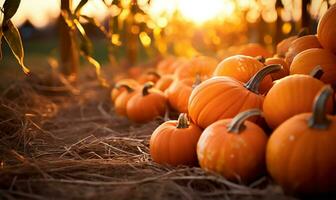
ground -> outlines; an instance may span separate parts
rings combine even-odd
[[[198,167],[173,167],[158,165],[151,160],[148,147],[148,141],[152,132],[164,119],[158,119],[149,123],[141,125],[132,123],[125,118],[115,115],[109,96],[110,90],[100,86],[94,77],[90,75],[94,72],[89,70],[82,74],[76,86],[72,88],[57,83],[58,86],[51,86],[54,79],[58,81],[57,75],[34,75],[8,82],[6,86],[2,88],[0,99],[0,199],[7,199],[287,199],[294,199],[284,195],[279,186],[275,186],[266,175],[250,185],[243,185],[227,181],[223,177],[203,171]]]

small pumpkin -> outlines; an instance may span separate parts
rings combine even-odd
[[[166,90],[167,90],[174,80],[174,76],[172,75],[162,75],[164,76],[160,76],[162,77],[156,82],[155,87],[156,88],[163,92]]]
[[[177,120],[173,120],[167,121],[162,124],[157,128],[155,130],[151,136],[150,141],[150,153],[153,160],[158,163],[163,164],[167,164],[175,166],[180,165],[186,165],[193,166],[197,164],[196,146],[199,138],[202,132],[202,130],[194,124],[188,121],[187,113],[182,113]]]
[[[136,91],[134,95],[128,100],[126,109],[128,118],[133,121],[139,123],[143,123],[148,122],[155,119],[156,117],[160,116],[164,116],[165,112],[166,112],[167,102],[166,97],[163,92],[152,87],[155,85],[151,82],[147,82],[149,83],[144,84],[144,86]]]
[[[263,78],[270,73],[281,69],[281,65],[271,65],[262,69],[251,78],[247,83],[243,83],[233,78],[226,76],[214,77],[203,82],[194,88],[189,99],[188,106],[189,114],[193,122],[202,128],[206,128],[211,124],[221,119],[230,118],[245,110],[255,108],[262,108],[262,105],[264,97],[259,92],[259,85]]]
[[[336,33],[336,28],[335,24],[336,18],[336,5],[332,5],[328,10],[321,18],[319,21],[317,29],[317,36],[323,48],[327,49],[331,51],[335,54],[336,54],[336,41],[335,37]]]
[[[316,35],[307,35],[298,38],[292,42],[285,57],[285,61],[290,65],[296,55],[305,50],[313,48],[322,48],[322,47],[317,38]]]
[[[285,39],[278,43],[276,47],[276,52],[278,56],[284,58],[291,44],[294,40],[298,38],[298,36],[294,35],[296,36],[292,36]]]
[[[127,113],[126,109],[128,100],[134,95],[134,93],[135,89],[131,87],[130,86],[125,84],[121,84],[116,86],[118,89],[123,88],[127,89],[123,91],[115,100],[114,106],[115,110],[116,113],[120,115],[125,116],[127,115]]]
[[[166,91],[165,93],[168,99],[169,105],[175,110],[181,113],[187,113],[188,111],[188,101],[194,86],[198,84],[201,80],[198,79],[200,78],[186,78],[188,79],[179,80],[175,80],[172,84]]]
[[[248,44],[243,46],[240,50],[238,54],[254,57],[261,56],[265,58],[271,57],[272,56],[270,52],[262,46],[260,44],[256,43],[250,43]]]
[[[324,82],[328,84],[336,85],[336,55],[333,54],[329,51],[325,49],[312,48],[314,49],[309,49],[302,52],[297,55],[290,66],[290,74],[309,74],[314,67],[319,65],[323,68],[324,73],[321,79]]]
[[[176,60],[176,58],[172,57],[168,57],[164,59],[159,62],[156,68],[159,74],[164,75],[169,74],[173,74],[176,68],[176,64],[175,66],[174,63]]]
[[[236,181],[246,183],[248,183],[265,174],[265,152],[267,141],[267,136],[263,130],[260,127],[253,123],[245,120],[250,117],[256,115],[261,115],[261,111],[258,109],[251,109],[238,114],[232,119],[225,119],[215,122],[205,129],[200,138],[197,145],[197,155],[201,167],[206,170],[215,172],[220,174],[230,181]]]
[[[255,58],[248,56],[240,55],[236,55],[227,58],[220,62],[217,66],[213,74],[215,76],[229,76],[238,80],[245,83],[251,79],[258,71],[264,67],[264,64]],[[272,80],[271,76],[266,76],[262,81],[260,85],[260,89],[261,93],[263,93],[267,92],[272,85]]]
[[[161,75],[154,71],[147,71],[147,72],[143,74],[138,78],[138,82],[141,84],[145,84],[147,82],[151,82],[156,83],[161,77]]]
[[[274,57],[270,58],[267,58],[265,61],[265,65],[278,64],[282,66],[283,68],[283,70],[281,70],[275,73],[272,73],[271,76],[273,81],[276,80],[277,80],[289,75],[289,66],[286,61],[282,58],[278,57]]]
[[[134,79],[137,79],[142,74],[144,69],[142,68],[144,67],[138,66],[132,66],[134,67],[130,67],[127,71],[127,72],[129,76],[130,77]]]
[[[193,78],[197,76],[199,76],[203,79],[207,79],[211,77],[218,63],[219,62],[215,59],[210,57],[204,56],[199,56],[192,58],[187,64],[183,64],[183,65],[176,69],[175,73],[174,73],[177,79],[181,80],[187,78]]]
[[[140,84],[138,82],[133,79],[123,79],[121,80],[120,80],[116,83],[111,92],[111,99],[113,103],[114,103],[117,97],[125,90],[127,89],[124,87],[117,87],[115,86],[122,85],[126,85],[132,88],[136,87]]]
[[[288,76],[277,81],[267,94],[264,99],[263,106],[264,115],[267,123],[271,128],[275,128],[291,117],[298,114],[306,112],[311,112],[313,102],[315,97],[323,86],[325,86],[323,82],[309,75],[296,74]],[[333,109],[333,102],[329,101],[326,110],[331,113]],[[321,68],[316,68],[314,71],[315,74],[320,75],[321,70]],[[320,71],[316,70],[319,69]]]
[[[273,132],[267,144],[266,155],[267,168],[270,174],[277,183],[288,193],[299,195],[307,195],[336,192],[336,161],[335,157],[336,147],[336,118],[326,114],[326,105],[330,96],[334,93],[330,86],[325,86],[318,95],[315,101],[312,113],[305,113],[294,116],[283,123]]]

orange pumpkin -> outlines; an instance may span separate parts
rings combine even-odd
[[[289,75],[289,66],[286,61],[282,58],[277,57],[273,57],[271,58],[267,58],[265,61],[265,65],[278,64],[282,66],[283,68],[283,70],[281,70],[275,73],[272,73],[271,76],[273,81],[276,80],[277,80]]]
[[[155,85],[154,84],[150,82],[145,84],[142,88],[138,89],[132,97],[128,100],[126,109],[128,118],[133,121],[139,123],[143,123],[148,122],[155,119],[156,117],[165,115],[166,107],[167,102],[166,97],[163,92],[154,88],[151,88]]]
[[[238,54],[254,57],[261,56],[265,58],[271,57],[272,56],[270,52],[269,51],[259,44],[255,43],[249,43],[251,44],[244,45],[241,49]]]
[[[161,78],[160,74],[156,73],[158,72],[153,71],[149,71],[143,74],[138,78],[138,82],[141,84],[146,84],[144,83],[151,82],[155,83]]]
[[[123,79],[119,81],[115,84],[115,86],[120,85],[126,85],[132,88],[136,87],[140,84],[138,82],[133,79]],[[115,87],[114,87],[111,92],[111,99],[113,103],[114,103],[116,99],[125,89],[124,87],[119,87],[121,88]]]
[[[287,120],[276,129],[271,136],[267,145],[266,155],[267,167],[268,171],[275,181],[281,185],[286,192],[298,195],[306,195],[308,196],[316,194],[336,192],[336,161],[335,157],[336,147],[336,117],[326,114],[326,107],[327,101],[333,92],[330,86],[325,86],[317,97],[315,101],[312,113],[305,113],[297,115]]]
[[[159,74],[163,75],[168,74],[173,74],[176,68],[176,64],[175,66],[174,63],[176,59],[177,58],[172,57],[168,57],[159,62],[156,68]]]
[[[267,141],[267,136],[263,130],[260,127],[253,123],[245,120],[254,115],[260,115],[261,111],[258,109],[250,109],[239,114],[232,119],[225,119],[215,122],[205,129],[200,138],[197,145],[197,154],[200,165],[203,169],[221,174],[223,176],[228,180],[248,183],[265,174],[265,152]]]
[[[317,35],[307,35],[298,38],[292,42],[285,57],[285,61],[290,65],[296,55],[305,50],[313,48],[322,48],[316,36]]]
[[[176,69],[175,74],[176,78],[180,80],[187,78],[193,78],[197,76],[201,77],[202,79],[206,79],[211,77],[216,67],[218,62],[216,59],[204,56],[197,56],[199,57],[195,57],[188,62],[187,64],[183,64],[183,65]]]
[[[298,36],[292,36],[290,37],[289,37],[283,40],[279,43],[278,43],[276,48],[276,52],[278,56],[284,58],[291,44],[294,40],[298,38]]]
[[[336,54],[336,38],[335,40],[336,30],[335,22],[336,20],[336,5],[334,5],[329,8],[329,9],[322,17],[319,21],[317,29],[317,36],[320,42],[323,47],[324,48],[329,50]]]
[[[336,55],[334,55],[329,51],[324,49],[312,48],[314,49],[309,49],[304,51],[300,53],[296,56],[295,57],[290,67],[290,74],[309,74],[314,67],[320,65],[323,69],[324,73],[321,79],[323,82],[334,85],[336,84]]]
[[[255,108],[261,108],[264,99],[263,95],[259,94],[259,85],[263,78],[270,73],[281,69],[281,66],[277,65],[272,65],[266,67],[261,70],[246,83],[245,84],[233,78],[226,76],[218,77],[214,77],[203,82],[194,88],[189,99],[188,108],[189,114],[193,122],[202,128],[206,128],[211,124],[221,119],[230,118],[245,110]]]
[[[264,64],[256,59],[249,56],[240,55],[236,55],[227,58],[220,62],[216,68],[213,74],[215,76],[229,76],[238,80],[245,83],[251,79],[258,71],[264,67]],[[272,80],[271,76],[266,76],[262,82],[261,81],[260,89],[261,93],[263,93],[267,92],[272,85]]]
[[[150,141],[150,153],[153,160],[158,163],[163,164],[167,164],[175,166],[178,165],[186,165],[193,166],[197,164],[196,146],[199,138],[202,132],[202,130],[194,124],[189,122],[186,114],[180,114],[178,120],[173,120],[167,121],[162,124],[155,130],[151,136]]]
[[[325,86],[323,82],[313,77],[308,75],[297,74],[295,75],[291,75],[277,81],[267,94],[264,100],[263,107],[264,115],[267,123],[270,127],[275,128],[291,117],[298,114],[306,112],[311,112],[313,102],[315,97],[323,86]],[[330,101],[327,106],[327,110],[330,114],[333,109],[333,103],[334,102]]]
[[[127,71],[128,74],[131,78],[136,79],[143,73],[143,68],[140,66],[132,66],[134,67],[130,67]]]
[[[188,101],[194,85],[198,83],[197,82],[194,78],[186,78],[188,79],[179,80],[175,80],[169,88],[165,92],[168,99],[169,105],[175,110],[181,113],[187,113],[188,111]]]
[[[163,92],[167,89],[168,89],[170,85],[171,85],[174,80],[174,76],[172,75],[164,75],[156,82],[155,87],[156,88],[162,91]]]
[[[126,90],[123,91],[115,100],[114,106],[115,110],[116,113],[123,116],[126,116],[127,114],[126,108],[128,100],[134,95],[134,89],[127,85],[119,85],[116,87],[120,89],[122,87],[126,89]]]

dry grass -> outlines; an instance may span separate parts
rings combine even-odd
[[[70,88],[64,85],[51,86],[43,82],[46,78],[39,79],[35,77],[14,84],[2,93],[0,101],[0,159],[1,163],[0,176],[0,197],[7,199],[292,199],[283,195],[279,187],[274,185],[265,177],[248,186],[232,183],[217,175],[204,172],[199,168],[179,167],[175,168],[159,165],[151,161],[148,146],[148,140],[152,132],[163,119],[159,119],[148,124],[140,125],[132,124],[126,119],[115,115],[109,101],[109,91],[99,87],[96,81],[86,79],[76,88]]]

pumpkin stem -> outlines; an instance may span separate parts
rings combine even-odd
[[[319,65],[317,65],[317,66],[313,68],[314,69],[310,72],[310,76],[312,76],[312,77],[320,80],[324,73],[323,68]]]
[[[282,69],[282,66],[278,64],[271,64],[273,65],[269,65],[258,71],[248,82],[244,84],[245,88],[246,88],[251,91],[257,94],[259,94],[259,86],[261,82],[264,78],[267,75],[274,72],[278,71]]]
[[[116,84],[115,87],[117,89],[125,88],[129,94],[130,93],[134,91],[134,89],[133,88],[126,84]]]
[[[262,56],[256,56],[255,59],[264,64],[265,62],[265,58]]]
[[[145,74],[150,75],[152,75],[158,78],[159,80],[161,77],[161,75],[154,71],[149,71]]]
[[[190,127],[189,126],[189,122],[188,117],[186,113],[181,113],[179,116],[177,126],[175,126],[179,129],[182,129]]]
[[[192,86],[192,88],[195,88],[197,86],[202,82],[201,77],[199,74],[196,74],[195,80]]]
[[[250,117],[258,115],[262,115],[262,111],[258,109],[250,109],[240,113],[234,117],[228,125],[227,127],[227,131],[230,133],[239,133],[243,131],[246,127],[244,124],[245,120]]]
[[[308,120],[308,125],[310,128],[321,129],[326,129],[329,127],[330,121],[327,117],[326,111],[326,107],[327,101],[332,94],[333,94],[333,90],[330,85],[327,85],[323,87],[315,98],[314,102],[312,115]]]
[[[308,35],[308,30],[305,26],[305,28],[302,28],[297,35],[299,38],[302,37],[306,35]]]
[[[154,83],[152,82],[148,82],[144,84],[142,91],[142,95],[145,96],[149,94],[149,89],[151,89],[154,85]]]

